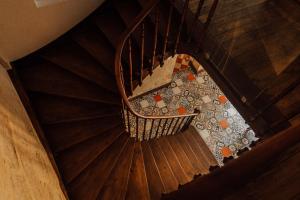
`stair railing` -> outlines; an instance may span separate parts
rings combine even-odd
[[[140,141],[155,138],[165,135],[172,135],[184,131],[190,124],[194,118],[201,112],[195,109],[193,113],[181,115],[159,116],[145,116],[138,113],[132,108],[128,99],[127,94],[132,94],[133,90],[133,75],[138,74],[138,84],[141,85],[144,77],[148,72],[151,76],[155,64],[162,64],[167,55],[173,55],[176,51],[180,38],[180,34],[183,27],[184,16],[185,11],[182,12],[180,27],[177,33],[175,42],[171,51],[167,46],[173,45],[169,37],[172,14],[173,4],[170,4],[170,10],[168,13],[168,18],[162,45],[164,49],[159,54],[157,50],[158,43],[159,11],[158,7],[160,2],[159,0],[149,1],[149,3],[138,16],[134,19],[132,23],[122,35],[117,47],[115,57],[115,75],[119,92],[121,96],[123,109],[122,110],[122,114],[125,126],[130,135]],[[152,58],[150,58],[151,66],[146,70],[144,65],[146,62],[144,53],[145,49],[145,24],[147,16],[148,18],[155,17],[155,22],[154,41],[152,54]],[[133,39],[137,40],[137,35],[136,30],[140,29],[140,40],[136,42],[139,43],[140,51],[138,55],[134,55],[132,47]],[[133,57],[140,56],[139,58],[140,62],[138,67],[136,67],[137,70],[134,74]],[[188,9],[188,1],[186,1],[184,9]],[[123,67],[126,63],[127,69],[125,73]]]

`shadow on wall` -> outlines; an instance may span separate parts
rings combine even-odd
[[[60,200],[64,200],[65,197],[60,187],[59,181],[45,150],[42,145],[18,96],[14,88],[6,71],[0,65],[0,148],[0,172],[1,176],[0,187],[0,199],[44,199],[51,200],[55,199]]]

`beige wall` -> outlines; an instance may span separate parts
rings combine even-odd
[[[40,8],[37,8],[33,0],[0,0],[0,57],[7,62],[15,60],[35,51],[64,33],[83,19],[101,4],[105,0],[66,0]]]
[[[0,199],[3,200],[61,200],[65,199],[62,191],[59,185],[59,181],[43,147],[40,142],[36,133],[32,126],[30,121],[9,78],[5,69],[0,66],[0,148]]]

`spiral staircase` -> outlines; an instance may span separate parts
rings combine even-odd
[[[208,55],[201,53],[201,46],[218,1],[214,1],[208,14],[207,20],[204,24],[197,20],[204,2],[199,1],[199,9],[195,15],[188,10],[188,0],[184,2],[180,1],[156,0],[151,1],[141,0],[108,0],[100,8],[71,30],[50,44],[28,56],[14,62],[12,76],[24,101],[28,103],[27,110],[32,109],[32,120],[37,118],[37,126],[41,126],[40,133],[50,148],[49,155],[53,156],[67,194],[70,199],[86,200],[99,199],[160,199],[162,194],[173,192],[180,186],[192,181],[197,176],[207,174],[217,166],[216,160],[198,133],[189,125],[196,113],[189,114],[185,116],[143,116],[135,112],[130,106],[128,98],[137,86],[142,84],[145,77],[150,76],[155,68],[163,65],[165,59],[177,53],[190,53],[201,59]],[[152,124],[164,124],[163,128],[155,131],[167,136],[147,140],[143,139],[147,123]],[[170,131],[171,124],[175,124],[175,128]],[[135,129],[130,128],[135,122]]]

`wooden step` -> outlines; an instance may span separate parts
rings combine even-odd
[[[135,144],[133,139],[130,139],[126,146],[119,157],[117,164],[113,170],[112,171],[108,179],[103,186],[103,187],[97,198],[97,199],[106,200],[112,200],[110,199],[120,200],[125,199],[129,177],[131,167],[133,158]]]
[[[90,119],[107,116],[120,116],[121,109],[120,107],[110,106],[103,104],[93,102],[83,101],[62,97],[50,95],[35,93],[29,93],[29,97],[41,123],[44,124],[51,124],[68,122],[73,121],[78,121],[88,119]]]
[[[196,157],[197,161],[197,165],[199,166],[200,170],[200,174],[207,174],[209,172],[209,168],[210,166],[208,161],[206,160],[204,155],[202,155],[202,152],[198,144],[195,140],[193,140],[195,139],[188,134],[187,135],[187,131],[183,132],[185,133],[182,133],[186,142],[189,145],[193,152]]]
[[[59,152],[86,140],[101,134],[104,132],[116,127],[122,125],[122,118],[119,116],[107,116],[109,117],[104,117],[93,119],[78,121],[74,122],[57,124],[49,125],[44,126],[46,136],[51,146],[53,152]]]
[[[187,155],[182,147],[183,141],[179,139],[178,138],[177,136],[181,134],[176,134],[176,135],[163,138],[169,143],[169,144],[172,149],[172,150],[178,159],[178,160],[186,175],[188,176],[190,182],[193,179],[194,175],[198,174],[197,167],[194,167]]]
[[[178,182],[178,183],[182,185],[192,180],[191,177],[188,177],[180,163],[175,153],[170,145],[168,141],[165,137],[162,137],[155,141],[156,142],[157,142],[166,158],[172,171]]]
[[[141,142],[136,142],[134,145],[134,153],[131,167],[130,172],[128,184],[126,195],[126,199],[130,200],[134,200],[138,199],[141,200],[145,199],[146,200],[150,200],[150,196],[149,191],[146,174],[143,155],[142,151]]]
[[[175,176],[172,171],[166,158],[162,152],[162,150],[158,144],[155,140],[150,140],[149,143],[151,150],[160,173],[163,184],[165,187],[166,193],[177,190],[179,184]]]
[[[173,143],[177,143],[178,147],[180,145],[179,149],[185,153],[189,160],[195,170],[195,173],[196,175],[201,174],[207,174],[208,172],[207,166],[204,165],[198,158],[195,152],[189,143],[189,141],[185,138],[184,134],[179,134],[174,138],[170,139],[171,142],[173,139]]]
[[[207,160],[210,166],[214,166],[218,165],[217,161],[212,153],[209,149],[207,145],[202,138],[195,128],[191,126],[188,131],[193,135],[195,140],[200,148],[202,155],[204,155],[206,160]]]
[[[124,131],[124,127],[120,126],[99,135],[74,146],[62,152],[60,152],[57,158],[57,161],[63,175],[63,177],[66,183],[70,182],[84,170],[93,160],[110,146],[121,134],[125,134]]]
[[[36,62],[29,66],[24,66],[18,70],[21,80],[26,90],[61,96],[79,99],[99,102],[103,103],[110,104],[120,105],[119,95],[117,95],[101,88],[96,85],[81,78],[61,68],[54,64],[40,60]]]
[[[113,57],[113,52],[109,51],[108,47],[106,47],[104,42],[100,40],[101,36],[98,36],[97,41],[93,38],[93,46],[101,46],[104,50],[96,53],[99,53],[98,57],[96,57],[89,51],[83,48],[74,42],[70,40],[64,40],[60,42],[57,42],[53,45],[40,52],[40,56],[49,61],[56,64],[65,69],[85,79],[95,83],[104,88],[109,90],[113,92],[117,92],[117,88],[115,83],[112,78],[114,73],[114,69],[111,69],[111,65],[107,65],[107,64],[103,59],[112,59],[109,64],[111,64]],[[98,44],[101,42],[101,45]],[[111,57],[108,56],[111,54]]]
[[[126,28],[126,27],[122,20],[118,14],[110,3],[107,3],[106,8],[104,8],[99,12],[95,13],[93,17],[93,20],[96,25],[102,32],[110,42],[112,46],[116,48],[121,35]]]
[[[84,24],[79,28],[73,31],[71,34],[72,39],[84,49],[91,55],[112,75],[115,73],[114,66],[114,48],[107,39],[105,35],[94,25],[90,25],[90,23],[88,24]]]
[[[69,193],[70,198],[76,200],[96,200],[97,196],[107,179],[108,179],[109,175],[117,163],[117,161],[121,153],[128,142],[129,138],[127,134],[122,134],[113,144],[109,146],[109,148],[96,158],[85,170],[70,183],[67,186]]]
[[[165,187],[163,184],[160,173],[155,160],[152,153],[151,148],[146,140],[143,142],[142,143],[142,148],[144,160],[145,167],[147,178],[149,188],[150,196],[152,200],[157,200],[161,199],[161,195],[162,193],[166,193]]]

